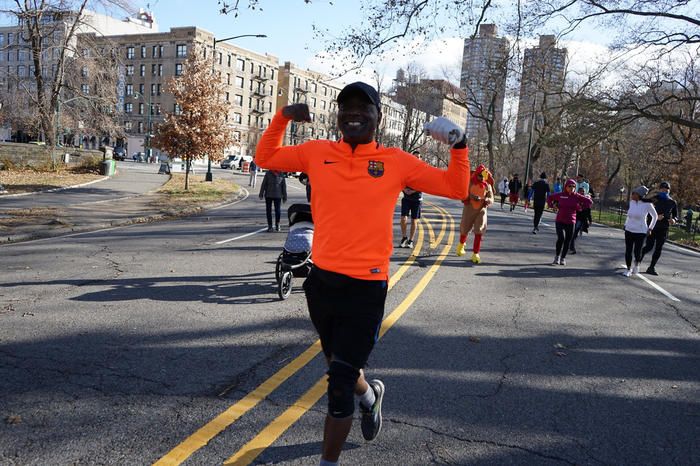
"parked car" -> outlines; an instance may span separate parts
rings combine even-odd
[[[146,161],[146,156],[144,152],[136,152],[132,155],[132,159],[136,162],[142,162]]]
[[[239,155],[229,155],[220,162],[220,168],[225,169],[233,169],[236,165],[237,164],[240,157]]]
[[[122,147],[116,147],[113,152],[113,159],[119,161],[124,161],[126,158],[126,152],[124,148]]]

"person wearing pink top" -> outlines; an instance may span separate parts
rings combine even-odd
[[[556,218],[556,231],[557,235],[556,250],[556,254],[552,265],[566,265],[565,258],[569,249],[576,221],[576,211],[592,207],[592,199],[588,196],[579,194],[575,192],[577,184],[575,179],[568,179],[565,184],[563,191],[549,196],[546,203],[557,213]]]

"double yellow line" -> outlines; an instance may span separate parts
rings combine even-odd
[[[158,466],[171,466],[180,464],[268,396],[283,383],[306,365],[322,351],[319,339],[301,354],[236,403],[188,437],[154,464]],[[326,377],[323,376],[304,394],[284,412],[237,452],[225,461],[225,465],[248,465],[278,438],[320,399],[326,393]],[[435,262],[417,285],[383,322],[380,331],[380,338],[395,324],[424,290],[451,249],[454,237],[454,221],[447,211],[437,206],[431,205],[441,216],[442,229],[437,238],[429,221],[423,219],[430,238],[430,247],[433,248],[442,241],[447,231],[449,231],[448,241]],[[415,261],[421,250],[425,233],[421,223],[418,230],[417,245],[410,256],[389,280],[389,290],[397,283]]]

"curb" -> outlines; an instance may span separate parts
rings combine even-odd
[[[61,191],[78,188],[90,185],[110,179],[109,175],[104,177],[96,180],[80,184],[64,187],[47,189],[43,190],[28,192],[24,193],[10,194],[4,194],[0,191],[0,198],[4,198],[19,197],[28,196],[37,194],[58,192]]]
[[[229,204],[246,196],[246,190],[241,186],[239,192],[233,197],[218,203],[205,206],[188,207],[175,211],[145,216],[133,217],[118,221],[104,222],[82,227],[71,228],[70,231],[64,230],[45,231],[28,233],[7,237],[0,238],[0,246],[20,243],[35,240],[39,240],[58,237],[68,236],[113,228],[124,227],[137,224],[152,223],[171,220],[186,217],[198,215],[208,210]]]

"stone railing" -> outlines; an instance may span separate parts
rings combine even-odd
[[[5,165],[10,165],[20,167],[46,167],[53,164],[80,163],[81,160],[99,158],[99,159],[112,158],[112,147],[106,147],[101,150],[88,150],[70,147],[57,147],[53,153],[49,147],[40,145],[4,142],[0,142],[0,169]],[[66,158],[66,154],[71,155]]]

